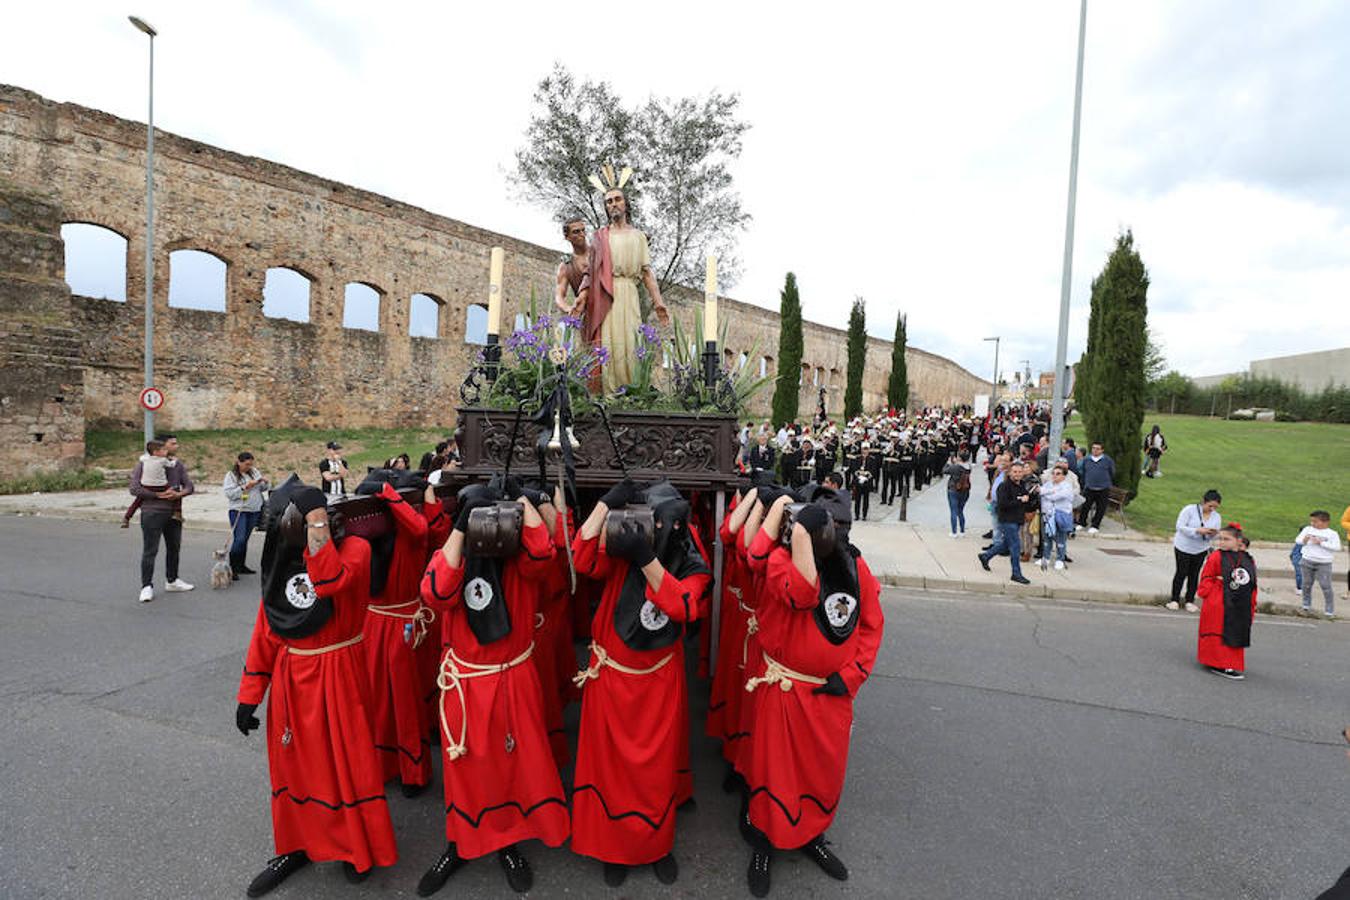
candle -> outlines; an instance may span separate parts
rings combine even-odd
[[[715,255],[709,253],[707,260],[705,291],[704,337],[705,343],[715,342],[717,338],[717,317],[718,309],[717,280],[717,260]]]
[[[500,247],[492,247],[490,257],[490,278],[488,302],[488,321],[487,334],[492,335],[500,335],[500,328],[502,305],[502,279],[504,260],[504,250]]]

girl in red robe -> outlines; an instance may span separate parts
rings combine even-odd
[[[554,546],[534,504],[540,497],[519,496],[525,514],[519,550],[511,560],[483,559],[466,552],[465,534],[472,510],[492,505],[503,495],[494,487],[475,485],[460,490],[455,527],[442,550],[434,555],[422,583],[422,598],[436,609],[443,626],[444,653],[441,665],[439,714],[446,807],[447,849],[419,882],[418,895],[431,896],[465,862],[496,850],[511,889],[524,893],[534,884],[531,869],[516,844],[535,837],[549,846],[561,846],[569,832],[567,805],[548,742],[540,681],[532,661],[540,580],[553,564]]]
[[[1242,545],[1241,526],[1231,522],[1219,531],[1217,549],[1210,553],[1201,570],[1197,594],[1202,600],[1200,617],[1197,657],[1199,662],[1215,674],[1234,680],[1245,679],[1245,648],[1250,645],[1250,633],[1258,601],[1257,571],[1255,562]]]
[[[623,883],[629,867],[651,863],[658,879],[667,884],[675,882],[679,872],[673,853],[675,810],[689,792],[687,699],[682,638],[683,624],[705,615],[711,573],[689,529],[689,506],[669,484],[656,485],[646,493],[656,521],[654,541],[628,530],[612,538],[601,538],[607,513],[639,499],[636,486],[626,479],[606,493],[574,539],[574,556],[579,573],[603,582],[603,595],[592,622],[589,666],[576,677],[584,687],[573,796],[573,851],[604,861],[606,882],[612,887]]]
[[[553,563],[540,584],[540,604],[536,619],[536,645],[534,660],[541,685],[545,714],[545,722],[555,763],[560,769],[570,762],[571,754],[564,726],[564,709],[576,664],[571,642],[571,572],[568,561],[568,536],[576,534],[569,509],[566,514],[566,523],[559,510],[560,492],[555,490],[553,498],[538,509],[546,527],[550,532],[556,549]]]
[[[263,552],[263,598],[246,655],[238,696],[237,727],[246,735],[260,724],[253,712],[270,689],[266,727],[275,849],[278,854],[247,888],[251,898],[267,893],[308,862],[342,860],[349,881],[363,881],[373,866],[391,866],[398,860],[379,761],[373,746],[362,636],[369,590],[370,546],[361,538],[349,537],[339,546],[329,539],[324,493],[317,488],[304,485],[294,476],[269,497],[269,528]],[[303,516],[304,537],[289,536],[282,520],[293,518],[297,529]]]

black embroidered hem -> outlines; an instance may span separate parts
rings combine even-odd
[[[465,811],[458,808],[452,803],[446,807],[446,815],[456,814],[472,828],[479,828],[483,818],[489,813],[504,808],[513,807],[519,811],[523,817],[527,818],[534,812],[542,807],[552,804],[557,804],[567,809],[566,801],[560,797],[548,797],[534,804],[527,809],[516,801],[509,801],[482,808],[476,817],[472,817]]]
[[[284,793],[287,799],[298,805],[304,805],[314,803],[335,812],[345,808],[352,808],[370,802],[386,802],[386,797],[383,793],[362,798],[350,802],[340,801],[336,804],[314,797],[297,797],[290,793],[289,787],[283,787],[272,791],[272,798],[275,802]]]
[[[595,794],[601,805],[606,817],[613,821],[617,821],[627,818],[637,818],[646,824],[654,831],[660,830],[669,814],[675,805],[675,794],[671,795],[659,819],[655,820],[636,810],[623,812],[616,814],[610,811],[608,804],[596,785],[592,784],[577,785],[572,792],[574,804],[576,795],[584,791],[589,791]]]
[[[786,804],[775,795],[766,787],[761,786],[750,790],[747,800],[753,800],[756,794],[763,793],[779,808],[791,826],[795,826],[799,824],[803,816],[803,808],[800,801],[809,800],[820,809],[823,814],[832,815],[837,807],[838,801],[832,804],[827,805],[812,795],[808,794],[799,795],[798,814],[794,817],[789,811]]]

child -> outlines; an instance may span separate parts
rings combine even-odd
[[[1206,560],[1201,572],[1198,593],[1202,600],[1200,619],[1197,657],[1199,662],[1215,674],[1233,680],[1244,680],[1245,650],[1250,644],[1250,634],[1258,599],[1256,564],[1243,545],[1244,536],[1240,524],[1230,523],[1220,530],[1216,540],[1217,548]]]
[[[1301,572],[1302,602],[1301,613],[1305,615],[1311,614],[1311,600],[1314,581],[1320,586],[1324,597],[1324,614],[1329,619],[1335,618],[1332,582],[1332,565],[1335,552],[1340,549],[1340,539],[1336,531],[1330,528],[1330,514],[1324,510],[1315,510],[1309,514],[1309,525],[1303,528],[1296,539],[1296,543],[1302,547]]]
[[[146,443],[146,453],[139,459],[142,466],[141,485],[147,488],[162,489],[167,487],[167,467],[170,463],[165,450],[165,443],[158,440],[151,440]],[[126,510],[120,528],[128,528],[131,519],[142,504],[142,498],[136,497]]]

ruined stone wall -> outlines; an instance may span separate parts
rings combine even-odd
[[[167,428],[446,425],[477,346],[464,342],[468,307],[485,302],[490,247],[505,247],[503,328],[529,305],[531,293],[548,305],[560,252],[496,234],[418,208],[283,166],[164,133],[156,133],[154,280],[156,380],[168,398],[158,420]],[[135,425],[141,384],[144,283],[144,125],[71,104],[58,104],[17,88],[0,85],[0,174],[51,194],[64,209],[64,221],[103,225],[128,239],[126,303],[75,297],[68,323],[82,338],[85,416],[91,423]],[[227,263],[225,312],[169,308],[169,253],[180,248],[207,251]],[[946,360],[910,347],[907,356],[915,403],[966,401],[988,384]],[[730,317],[727,344],[732,359],[758,345],[748,366],[777,353],[777,313],[728,299],[722,307]],[[295,269],[311,280],[309,322],[298,323],[262,315],[265,270],[276,265]],[[842,331],[807,322],[804,360],[828,382],[830,412],[841,409],[846,355]],[[343,328],[344,287],[349,282],[365,283],[380,293],[379,332]],[[415,292],[441,302],[437,339],[408,336],[409,302]],[[889,367],[890,343],[871,340],[864,405],[880,406]],[[671,299],[674,313],[689,321],[694,295],[676,291]],[[802,415],[815,410],[816,390],[803,386]],[[767,412],[771,390],[756,400],[757,414]]]

